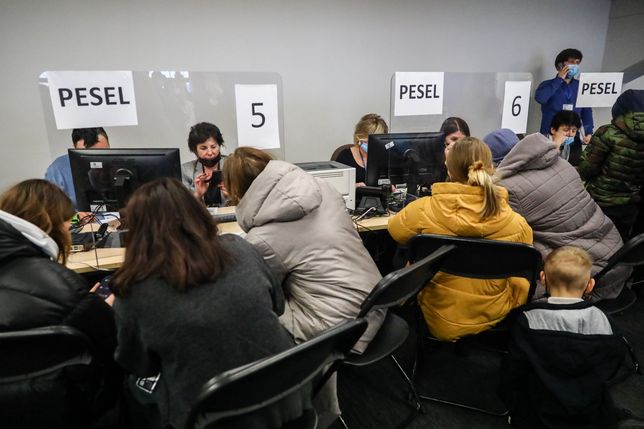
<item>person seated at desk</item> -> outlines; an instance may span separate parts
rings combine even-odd
[[[69,158],[67,153],[55,159],[46,170],[45,179],[50,182],[55,184],[66,193],[71,200],[74,207],[76,207],[76,197]],[[104,149],[110,147],[108,137],[106,131],[101,127],[96,128],[88,128],[74,129],[72,132],[72,141],[74,149]]]
[[[468,124],[461,117],[448,117],[442,123],[439,131],[445,135],[444,143],[445,147],[444,152],[444,157],[443,163],[446,158],[452,144],[464,137],[470,137],[470,132]],[[442,173],[443,181],[448,181],[449,179],[446,167],[442,164]]]
[[[354,142],[352,147],[341,151],[336,160],[338,162],[356,169],[356,186],[365,186],[366,180],[366,167],[368,160],[368,136],[371,134],[384,134],[388,133],[388,127],[384,119],[379,115],[371,113],[363,116],[355,126],[353,138]]]
[[[281,283],[287,298],[286,307],[280,321],[298,343],[308,340],[324,330],[357,316],[364,300],[381,278],[379,271],[363,244],[346,210],[344,201],[340,194],[327,183],[289,163],[273,159],[268,153],[250,147],[241,147],[228,157],[223,179],[231,200],[236,206],[237,223],[247,233],[246,239],[255,246],[268,264],[275,278]],[[355,352],[363,352],[378,330],[384,317],[384,312],[376,311],[366,317],[369,323],[367,330],[354,347]],[[329,403],[320,405],[327,413],[320,420],[334,419],[340,414],[335,393],[335,379],[324,394]]]
[[[414,236],[420,233],[450,235],[508,241],[532,244],[532,231],[526,220],[509,207],[507,190],[492,184],[492,157],[489,149],[480,139],[465,137],[450,145],[446,163],[451,182],[435,183],[432,188],[432,196],[414,201],[389,220],[388,230],[393,238],[400,244],[404,245]],[[463,336],[480,332],[497,324],[514,308],[527,302],[529,287],[528,280],[515,278],[486,280],[478,279],[467,279],[439,272],[417,297],[430,332],[440,340],[454,341]]]
[[[118,345],[115,356],[118,363],[136,376],[147,377],[161,373],[157,384],[150,395],[132,384],[128,390],[138,402],[157,405],[161,427],[183,428],[190,407],[206,381],[222,372],[288,349],[294,344],[278,319],[284,308],[284,299],[281,289],[257,251],[240,237],[231,234],[219,235],[217,226],[205,207],[177,179],[161,178],[141,186],[131,197],[125,210],[128,219],[129,239],[122,268],[113,275],[111,286],[116,296],[114,307],[117,321]],[[291,411],[283,410],[285,419]]]
[[[94,419],[115,404],[121,375],[112,358],[116,345],[116,330],[112,309],[97,295],[90,292],[88,286],[82,277],[65,267],[71,244],[69,227],[74,208],[68,196],[54,184],[41,179],[32,179],[18,183],[0,196],[0,297],[0,332],[11,332],[58,325],[70,326],[85,334],[97,350],[95,369],[106,373],[103,393],[88,390],[85,394],[88,402],[73,404],[75,413],[90,413],[90,408],[95,409]],[[39,389],[46,389],[45,385],[26,381],[3,384],[0,388],[0,400],[10,394],[14,401],[17,394],[23,395],[26,401],[39,395]],[[70,422],[79,418],[70,415]],[[63,389],[61,395],[70,394]],[[65,384],[61,383],[57,387],[63,388]],[[97,399],[95,404],[89,398]]]
[[[227,201],[226,194],[221,185],[221,172],[224,162],[221,152],[221,148],[224,144],[223,136],[216,125],[204,121],[191,127],[188,138],[188,145],[191,152],[196,155],[196,159],[182,164],[182,182],[193,192],[196,197],[204,202],[209,207],[218,207],[225,206]]]
[[[560,156],[560,148],[566,138],[575,131],[562,132],[563,126],[553,130],[553,140],[549,140],[539,133],[529,135],[515,145],[499,164],[494,177],[495,181],[508,190],[510,206],[525,218],[534,231],[534,245],[544,258],[553,250],[566,245],[579,247],[587,251],[593,260],[593,273],[595,274],[605,267],[609,259],[623,245],[619,233],[613,224],[587,192],[575,168]],[[620,293],[631,272],[631,267],[618,265],[605,276],[593,291],[591,300],[614,298]],[[573,112],[562,111],[566,115],[577,115]]]

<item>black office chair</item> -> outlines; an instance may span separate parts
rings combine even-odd
[[[539,272],[542,264],[541,255],[534,247],[520,243],[462,237],[425,234],[412,237],[409,243],[410,261],[416,261],[444,246],[455,246],[442,260],[439,271],[457,276],[480,279],[500,279],[510,277],[524,277],[530,282],[528,301],[535,291]],[[488,410],[458,402],[449,401],[425,395],[418,395],[422,399],[429,400],[456,406],[494,415],[507,415],[507,410],[503,412]],[[491,332],[503,332],[505,328],[501,327],[465,338],[469,339],[485,337]],[[419,365],[422,361],[422,336],[419,331],[419,342],[417,352],[417,359]],[[426,327],[420,309],[418,309],[419,330]]]
[[[96,395],[100,389],[103,374],[94,364],[94,352],[91,342],[83,333],[69,326],[51,326],[29,330],[0,333],[0,419],[2,428],[58,428],[65,429],[90,427],[93,419],[92,412]]]
[[[344,144],[344,145],[337,147],[332,154],[330,160],[332,161],[336,161],[341,152],[347,149],[349,149],[353,146],[355,146],[352,144]]]
[[[644,233],[631,237],[609,260],[606,266],[598,273],[593,277],[597,283],[610,271],[617,265],[625,265],[635,267],[644,265]],[[597,302],[596,306],[609,314],[617,313],[626,310],[636,302],[637,297],[633,290],[628,287],[624,287],[619,296],[613,299]]]
[[[438,270],[444,258],[455,246],[444,246],[411,265],[390,273],[381,280],[367,297],[361,306],[361,310],[358,316],[359,319],[365,317],[370,311],[389,308],[403,303],[417,294],[434,275]],[[416,403],[416,407],[418,411],[424,412],[413,384],[393,354],[404,342],[408,336],[409,330],[407,323],[401,318],[392,313],[388,312],[379,330],[363,354],[351,353],[343,363],[354,366],[365,366],[376,362],[388,356],[390,357],[409,386]]]
[[[317,427],[317,416],[310,403],[312,398],[337,368],[338,362],[343,359],[366,330],[367,323],[363,318],[347,322],[325,331],[314,338],[276,355],[225,372],[206,382],[189,414],[186,429],[207,428],[235,428],[239,427],[286,428],[308,429]]]

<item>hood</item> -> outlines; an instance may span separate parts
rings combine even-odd
[[[277,160],[272,160],[267,165],[263,172],[255,179],[244,196],[239,203],[236,209],[237,221],[246,233],[252,228],[273,222],[285,222],[297,220],[319,207],[322,201],[322,193],[320,185],[312,175],[289,163]]]
[[[432,188],[432,197],[425,200],[428,205],[425,209],[429,216],[433,217],[453,235],[482,238],[494,236],[512,221],[508,200],[508,193],[505,188],[497,187],[501,197],[501,213],[497,216],[483,220],[480,213],[483,203],[483,195],[484,191],[482,187],[452,182],[435,183]]]
[[[543,135],[539,133],[535,133],[527,136],[516,144],[499,164],[495,175],[499,180],[508,177],[525,170],[538,170],[543,169],[555,163],[559,158],[559,150],[555,144]]]
[[[34,256],[43,253],[53,259],[58,258],[58,247],[54,240],[38,227],[23,219],[6,212],[0,210],[0,261],[17,256]]]
[[[612,108],[612,118],[615,119],[628,113],[635,112],[644,112],[644,90],[634,90],[630,89],[621,94],[617,99]]]

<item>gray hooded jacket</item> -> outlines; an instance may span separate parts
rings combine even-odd
[[[348,215],[341,195],[329,185],[289,163],[275,160],[269,162],[265,169],[254,181],[237,206],[236,213],[238,223],[247,234],[246,239],[258,249],[285,290],[287,305],[281,321],[298,342],[305,341],[322,331],[346,320],[356,317],[364,300],[381,278],[379,271],[365,248]],[[361,353],[378,330],[384,316],[383,312],[372,312],[368,318],[370,327],[353,349]]]
[[[525,218],[533,230],[535,246],[545,258],[550,251],[566,245],[579,247],[586,250],[594,260],[592,274],[597,273],[607,264],[608,260],[623,244],[617,229],[587,192],[575,168],[559,156],[559,148],[541,134],[537,133],[528,136],[515,145],[498,166],[495,176],[496,181],[508,190],[511,207]],[[631,272],[631,267],[616,267],[604,277],[594,290],[592,297],[596,300],[617,297]]]

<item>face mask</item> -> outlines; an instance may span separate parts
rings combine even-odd
[[[567,78],[571,79],[579,75],[580,71],[580,69],[579,65],[578,65],[570,64],[572,65],[568,65],[568,67]]]
[[[366,154],[368,151],[368,144],[366,143],[362,143],[360,146],[360,147]]]
[[[568,136],[570,137],[566,137],[563,143],[564,147],[565,146],[571,145],[574,141],[574,136],[572,137]]]
[[[214,158],[209,159],[205,158],[198,158],[198,160],[204,167],[211,168],[218,164],[220,160],[221,156],[221,154],[219,154]]]

